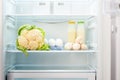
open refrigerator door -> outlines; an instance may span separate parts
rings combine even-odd
[[[119,28],[120,24],[120,21],[119,23],[120,19],[120,15],[119,17],[120,9],[120,1],[118,0],[113,0],[115,1],[111,0],[106,0],[105,5],[105,14],[106,12],[109,17],[108,19],[111,21],[108,21],[112,24],[108,25],[111,27],[111,80],[119,80],[120,78],[119,74],[120,76],[120,62],[119,64],[120,58],[119,59],[120,54],[119,56],[120,51],[119,46],[120,48],[119,43],[120,45],[120,35],[119,37],[120,33],[120,26]]]
[[[2,21],[3,13],[2,9],[3,7],[2,0],[0,2],[0,39],[1,37],[0,42],[0,53],[3,53],[3,47],[1,46],[3,46],[2,42],[3,42],[2,38],[3,30],[2,31],[3,27],[2,29],[3,23],[3,19]],[[4,79],[4,75],[3,72],[4,74],[4,69],[3,64],[4,64],[3,60],[3,56],[5,55],[1,54],[0,55],[0,67],[1,65],[0,70],[0,79],[3,80]]]
[[[119,55],[120,51],[119,49],[120,45],[119,47],[120,41],[120,35],[119,37],[120,33],[120,21],[119,23],[120,19],[120,14],[119,16],[120,10],[120,1],[118,0],[114,0],[116,1],[110,1],[115,5],[110,6],[113,8],[114,8],[114,12],[111,12],[111,18],[112,22],[111,20],[112,26],[112,37],[111,38],[112,42],[111,40],[112,44],[111,48],[112,52],[111,55],[114,56],[110,58],[112,58],[112,63],[111,61],[112,65],[111,63],[112,67],[111,65],[112,68],[111,69],[113,73],[114,74],[110,74],[112,75],[112,79],[117,80],[119,80],[120,78],[119,74],[120,76],[120,62],[119,64],[120,58],[119,59],[120,53]]]

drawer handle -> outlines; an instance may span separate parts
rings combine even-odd
[[[64,5],[64,3],[60,3],[60,1],[58,4],[59,6]]]
[[[39,6],[42,6],[47,4],[45,3],[41,3],[40,1]]]

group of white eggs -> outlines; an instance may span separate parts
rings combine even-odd
[[[54,50],[62,50],[63,48],[63,43],[62,39],[56,39],[50,38],[52,39],[47,40],[49,41],[45,40],[45,42],[47,42],[49,44],[51,49]]]
[[[85,44],[81,38],[82,37],[78,37],[76,38],[74,43],[70,42],[66,43],[64,47],[66,50],[84,50],[88,49],[87,45]]]
[[[49,44],[51,49],[54,50],[63,50],[61,49],[70,50],[84,50],[88,49],[87,45],[84,43],[83,42],[81,38],[79,37],[77,37],[74,43],[70,42],[67,42],[64,46],[63,40],[61,39],[52,39],[54,38],[48,39],[50,40],[45,39],[45,42]]]

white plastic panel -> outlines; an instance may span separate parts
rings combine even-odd
[[[79,79],[77,78],[81,79],[82,77],[82,79],[95,80],[95,73],[61,73],[55,72],[57,73],[8,73],[8,80],[14,80],[16,78],[30,78],[28,79],[33,78],[45,78],[43,79],[48,78],[52,78],[56,79],[57,78],[61,79],[65,78],[65,79],[69,78],[73,79],[75,78]]]
[[[8,10],[7,14],[36,14],[49,15],[47,14],[62,15],[64,14],[69,15],[79,15],[77,14],[82,15],[96,15],[97,13],[96,4],[97,4],[95,0],[73,0],[75,1],[69,0],[43,0],[45,1],[39,0],[29,0],[31,1],[26,0],[22,1],[24,0],[15,0],[14,4],[13,3],[9,3],[9,5],[10,5],[15,5],[8,8],[8,6],[5,6],[9,9],[16,12],[17,13],[9,13],[12,12]],[[17,10],[13,10],[14,7]]]
[[[7,46],[7,44],[12,43],[16,42],[15,41],[14,38],[16,38],[16,35],[12,36],[12,40],[11,38],[11,35],[16,34],[15,29],[16,31],[15,27],[16,25],[15,21],[16,23],[15,18],[9,17],[5,17],[6,20],[4,26],[5,26],[4,29],[4,46]],[[6,47],[5,48],[6,50]]]
[[[71,14],[71,3],[73,2],[54,2],[53,11],[54,14],[64,14],[62,15],[67,14]]]
[[[82,2],[73,2],[72,5],[72,14],[85,14],[89,12],[90,12],[90,5],[88,3]]]
[[[41,0],[13,0],[17,2],[18,1],[43,1]],[[71,0],[43,0],[46,1],[73,1]],[[90,2],[91,1],[95,1],[93,0],[73,0],[76,1],[86,1]]]
[[[44,1],[40,2],[36,1],[27,2],[23,1],[25,2],[15,2],[17,3],[16,6],[16,13],[19,14],[45,14],[43,15],[47,14],[50,14],[50,2],[46,2]]]
[[[59,78],[15,78],[14,80],[92,80],[87,78],[62,78],[62,79]],[[93,79],[92,79],[93,80]]]
[[[116,25],[117,29],[115,33],[114,33],[116,38],[114,39],[115,41],[113,42],[117,43],[115,45],[115,49],[113,50],[116,50],[116,54],[113,53],[115,57],[114,61],[115,60],[116,61],[116,65],[114,67],[116,71],[115,70],[116,74],[116,77],[115,75],[116,80],[120,80],[120,75],[119,77],[120,73],[120,15],[116,16],[116,21],[115,19],[116,23],[117,24],[113,24]],[[113,75],[113,77],[114,77],[114,76]]]
[[[4,9],[7,9],[3,11],[7,14],[15,14],[15,8],[16,10],[15,1],[13,0],[10,0],[6,1],[7,2],[3,5],[7,7],[4,7]],[[8,6],[9,6],[9,7],[8,8]]]

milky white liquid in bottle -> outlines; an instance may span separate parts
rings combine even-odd
[[[84,21],[79,21],[77,27],[77,37],[80,37],[83,43],[85,43],[85,26],[83,25],[85,25]]]
[[[69,21],[68,24],[68,42],[75,42],[76,36],[76,30],[75,21]]]

